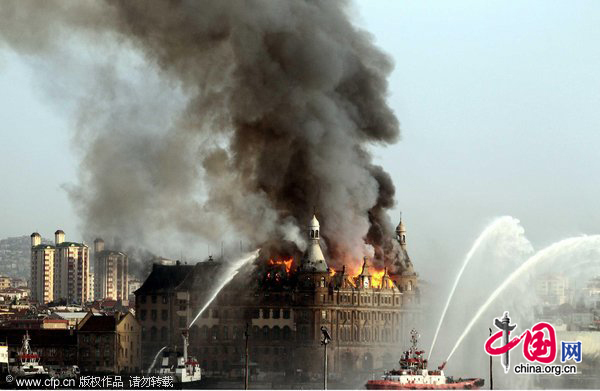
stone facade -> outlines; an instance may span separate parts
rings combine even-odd
[[[80,323],[77,333],[77,340],[79,365],[83,373],[140,373],[141,367],[141,326],[131,313],[116,313],[112,315],[101,315],[90,312]]]
[[[252,272],[238,274],[217,296],[213,303],[191,324],[200,309],[206,304],[213,292],[216,280],[222,279],[224,263],[210,260],[193,265],[154,265],[152,273],[136,293],[136,313],[143,327],[144,362],[150,362],[161,346],[181,346],[181,332],[189,328],[190,342],[190,353],[198,358],[206,377],[235,377],[244,358],[245,346],[244,332],[248,329],[250,358],[251,364],[268,377],[295,376],[300,373],[309,378],[316,378],[322,374],[323,348],[321,344],[321,326],[327,327],[333,339],[329,346],[329,371],[331,376],[370,375],[376,369],[391,367],[397,362],[396,353],[408,343],[410,329],[415,327],[420,315],[418,281],[405,249],[405,229],[401,234],[404,252],[402,262],[403,268],[397,268],[390,274],[387,269],[373,272],[368,259],[364,259],[361,272],[357,277],[349,274],[345,268],[335,271],[327,267],[318,247],[318,222],[315,218],[309,226],[313,249],[294,267],[283,262],[260,260]]]

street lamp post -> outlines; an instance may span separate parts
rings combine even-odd
[[[321,343],[324,347],[324,390],[327,390],[328,366],[327,368],[327,346],[332,339],[326,327],[325,326],[321,326],[321,331],[323,335],[323,337],[321,341]]]

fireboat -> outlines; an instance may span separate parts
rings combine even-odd
[[[187,330],[182,332],[183,344],[183,357],[175,350],[164,350],[161,365],[156,373],[163,375],[168,375],[172,377],[175,383],[186,386],[186,388],[196,386],[201,379],[201,368],[196,358],[188,355],[188,346],[189,348],[188,334]],[[176,357],[175,364],[171,366],[170,363],[170,358],[174,353]]]
[[[450,377],[445,376],[443,370],[445,362],[439,366],[437,370],[427,370],[428,361],[423,358],[425,352],[417,348],[419,334],[414,328],[411,332],[411,339],[412,345],[409,350],[404,352],[399,362],[400,368],[397,370],[391,370],[385,373],[381,380],[369,380],[366,385],[366,389],[376,390],[435,389],[478,389],[484,385],[484,380],[480,378],[460,379],[456,380]]]
[[[27,331],[26,332],[23,337],[23,341],[21,349],[18,356],[19,361],[19,365],[10,369],[13,375],[19,378],[26,378],[33,377],[48,378],[49,376],[48,372],[45,367],[40,364],[40,356],[32,350],[29,343],[31,340]]]

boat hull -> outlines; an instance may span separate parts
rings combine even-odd
[[[484,384],[484,379],[469,379],[461,381],[443,384],[430,384],[408,383],[402,383],[398,381],[388,380],[371,380],[366,383],[366,388],[370,390],[414,390],[445,389],[480,389]]]

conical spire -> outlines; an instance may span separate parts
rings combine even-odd
[[[307,232],[309,244],[302,260],[301,268],[305,271],[310,271],[327,272],[328,267],[326,262],[319,242],[320,236],[320,224],[315,215],[314,214],[307,228]]]

